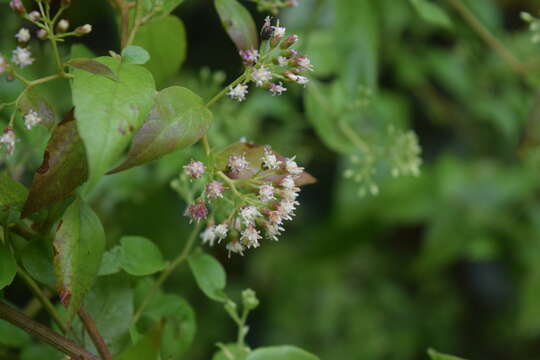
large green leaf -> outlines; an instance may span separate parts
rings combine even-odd
[[[165,263],[158,247],[151,241],[143,237],[131,236],[126,236],[121,239],[121,266],[128,274],[139,276],[149,275],[161,270],[165,267]]]
[[[249,349],[243,346],[233,343],[234,344],[219,345],[220,350],[213,355],[212,360],[245,360],[247,355],[249,354]]]
[[[18,204],[24,202],[27,196],[28,191],[23,185],[18,182],[14,180],[5,172],[0,172],[0,206],[9,206]]]
[[[108,57],[102,57],[95,60],[114,69],[119,80],[114,81],[104,77],[94,75],[81,70],[75,70],[72,84],[73,100],[75,107],[75,115],[79,132],[86,149],[90,173],[89,180],[90,186],[94,186],[99,179],[113,164],[128,144],[132,135],[142,124],[152,106],[155,93],[155,85],[151,74],[140,65],[122,64],[119,60]]]
[[[167,16],[162,18],[154,20],[144,26],[138,31],[133,44],[143,48],[150,54],[150,60],[144,65],[153,75],[158,86],[162,85],[177,73],[186,56],[186,52],[187,44],[185,28],[181,20],[174,16]]]
[[[201,98],[186,88],[175,86],[163,90],[156,96],[156,103],[147,120],[135,135],[126,161],[111,172],[118,172],[151,161],[171,152],[176,151],[191,145],[198,141],[209,129],[212,117],[212,113],[206,108]]]
[[[45,150],[42,163],[35,173],[28,198],[25,203],[22,214],[24,218],[48,206],[65,199],[79,186],[88,178],[88,168],[86,157],[85,149],[77,129],[77,125],[73,117],[73,111],[70,111],[66,116],[63,122],[56,127],[49,141]]]
[[[40,239],[29,242],[20,254],[22,263],[27,272],[35,279],[49,286],[54,286],[55,282],[55,278],[53,262],[53,252],[52,247],[49,241],[42,241]]]
[[[149,331],[138,343],[133,346],[114,358],[114,360],[156,360],[160,358],[160,347],[161,341],[162,327],[159,322],[154,328]]]
[[[89,206],[77,198],[66,210],[62,218],[58,224],[54,238],[55,255],[54,259],[57,283],[63,304],[68,308],[69,319],[71,320],[78,310],[87,292],[93,284],[98,272],[105,246],[105,236],[103,228],[99,219]]]
[[[211,255],[200,252],[192,255],[188,258],[189,265],[195,278],[197,284],[202,291],[210,298],[217,301],[224,301],[227,299],[223,291],[226,285],[226,274],[221,264],[213,257]]]
[[[430,356],[431,360],[465,360],[465,359],[451,355],[444,354],[436,351],[437,350],[432,349],[428,349],[428,355]]]
[[[0,345],[19,348],[30,342],[31,340],[30,336],[26,332],[19,328],[4,320],[0,320]]]
[[[428,0],[409,0],[421,18],[430,23],[434,25],[445,27],[451,27],[452,23],[449,17],[439,5],[432,1]]]
[[[318,360],[318,357],[303,350],[294,346],[285,345],[281,346],[267,347],[257,349],[252,352],[247,356],[246,360]]]
[[[17,266],[15,260],[12,255],[8,248],[0,244],[0,289],[1,289],[9,285],[13,280],[15,276],[17,270]]]
[[[232,40],[239,50],[258,49],[258,42],[257,29],[254,21],[248,10],[236,0],[215,0],[215,5],[223,26]]]

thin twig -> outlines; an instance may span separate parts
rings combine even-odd
[[[103,360],[111,360],[112,356],[109,350],[107,345],[104,340],[96,326],[96,325],[90,314],[88,313],[84,307],[81,307],[78,312],[78,314],[95,346]]]
[[[101,360],[93,354],[87,351],[72,341],[51,330],[45,326],[35,321],[8,305],[0,301],[0,318],[22,329],[32,335],[36,337],[43,342],[48,344],[74,359],[89,360]]]

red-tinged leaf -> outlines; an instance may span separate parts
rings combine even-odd
[[[264,154],[264,146],[248,142],[238,142],[230,145],[222,151],[216,156],[216,167],[226,173],[229,178],[236,179],[241,179],[250,178],[260,171],[262,164],[262,158]],[[249,164],[249,167],[237,173],[227,172],[227,166],[229,157],[233,155],[239,156],[244,155]],[[295,178],[295,182],[297,186],[308,185],[316,182],[316,178],[307,172],[305,171]],[[268,172],[268,176],[264,179],[277,185],[287,174],[284,169],[278,174],[271,174],[267,171],[261,171],[261,176]],[[278,159],[284,164],[286,158],[278,153],[274,151],[274,153]]]
[[[113,80],[117,80],[117,77],[110,67],[104,64],[94,60],[85,58],[75,58],[77,59],[72,59],[67,62],[66,61],[66,65],[88,72],[92,74],[104,76],[109,78]]]
[[[54,109],[46,100],[46,99],[31,89],[26,91],[19,103],[19,108],[22,112],[26,114],[30,111],[36,112],[42,121],[41,124],[45,126],[50,129],[57,123],[58,117]]]
[[[215,0],[215,5],[223,26],[232,40],[239,50],[258,49],[258,39],[256,25],[249,11],[241,4],[236,0]]]
[[[105,236],[103,228],[99,219],[89,206],[77,198],[66,210],[62,218],[58,224],[53,243],[55,252],[54,261],[57,283],[62,303],[68,308],[69,319],[71,320],[77,312],[84,298],[97,276],[105,246]]]
[[[52,204],[60,201],[66,198],[79,186],[88,178],[88,168],[86,158],[85,149],[75,123],[72,110],[65,117],[64,121],[57,126],[53,133],[45,150],[42,164],[35,173],[29,195],[24,205],[22,216],[26,217]]]
[[[125,170],[129,168],[149,162],[169,153],[185,148],[194,144],[207,132],[211,124],[212,114],[205,106],[202,99],[188,89],[182,87],[174,86],[163,90],[156,96],[156,103],[147,120],[135,135],[126,160],[119,166],[109,173],[113,173]]]

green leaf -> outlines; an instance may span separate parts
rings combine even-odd
[[[249,354],[249,349],[243,346],[238,346],[240,345],[234,343],[232,344],[228,344],[224,345],[220,344],[218,345],[221,349],[220,351],[216,352],[212,358],[212,360],[245,360],[247,355]]]
[[[75,77],[72,83],[73,100],[75,107],[75,112],[79,133],[84,143],[86,149],[90,172],[89,179],[90,187],[94,186],[98,180],[110,167],[114,163],[130,141],[131,134],[141,126],[152,106],[155,93],[155,85],[151,74],[141,66],[128,64],[121,64],[119,60],[108,57],[97,58],[97,61],[117,69],[118,81],[114,81],[77,70],[73,73]]]
[[[202,291],[210,298],[216,301],[226,301],[227,299],[223,291],[226,285],[226,274],[221,264],[213,257],[211,255],[200,252],[191,255],[188,258],[189,265],[194,276],[197,284]]]
[[[143,47],[131,45],[122,50],[122,61],[126,64],[143,64],[147,63],[150,58],[149,54]]]
[[[25,201],[28,193],[27,189],[23,185],[18,182],[14,180],[4,171],[0,173],[0,206],[9,206],[19,204]]]
[[[167,16],[162,18],[154,20],[143,26],[138,32],[132,44],[142,47],[147,50],[150,55],[150,60],[144,65],[153,75],[157,85],[161,86],[172,77],[177,74],[181,65],[185,59],[187,44],[185,28],[181,20],[174,16]]]
[[[278,346],[261,348],[257,349],[252,352],[247,356],[246,360],[318,360],[318,357],[303,350],[294,346],[284,345],[282,346]]]
[[[156,159],[164,155],[190,146],[198,141],[209,129],[213,115],[205,106],[202,99],[188,89],[182,87],[174,86],[163,90],[156,96],[156,103],[147,120],[135,135],[126,160],[118,167],[110,172],[118,172]]]
[[[62,218],[58,224],[54,238],[55,255],[54,259],[57,282],[62,302],[68,309],[69,319],[73,319],[81,304],[86,294],[92,285],[97,275],[105,245],[105,236],[103,228],[99,219],[89,206],[77,198],[66,210]]]
[[[121,270],[122,249],[120,246],[116,246],[104,253],[98,274],[100,276],[115,274]]]
[[[38,211],[55,203],[65,199],[88,178],[88,168],[85,149],[77,129],[77,125],[73,117],[73,111],[70,111],[66,116],[63,122],[56,127],[50,139],[44,152],[43,162],[34,175],[28,198],[24,205],[22,216],[27,217]]]
[[[30,89],[25,92],[18,105],[21,112],[26,114],[27,112],[32,111],[36,112],[42,121],[41,124],[45,126],[50,129],[58,122],[58,117],[53,107],[49,104],[45,98],[32,89]]]
[[[448,355],[440,353],[433,349],[428,349],[428,351],[427,352],[431,359],[432,360],[465,360],[465,359],[458,357],[450,355]]]
[[[143,276],[152,274],[161,270],[165,267],[165,263],[158,247],[151,241],[143,237],[131,236],[126,236],[120,240],[122,249],[121,256],[121,267],[129,274],[137,276]]]
[[[239,50],[258,49],[258,42],[257,29],[254,21],[248,10],[236,0],[215,0],[215,6],[221,20],[223,26],[232,40]]]
[[[63,354],[50,346],[46,345],[38,344],[32,344],[32,345],[25,347],[21,353],[20,360],[34,360],[38,359],[43,360],[62,360],[66,357]]]
[[[164,0],[160,11],[159,12],[158,11],[156,16],[165,16],[169,14],[170,13],[184,1],[182,0]]]
[[[17,266],[15,260],[12,255],[8,248],[0,244],[0,290],[9,285],[10,285],[14,278],[17,270]]]
[[[421,18],[430,23],[439,26],[448,28],[452,26],[452,22],[448,16],[440,6],[433,2],[429,0],[409,0]]]
[[[26,271],[35,279],[46,285],[54,286],[56,281],[55,278],[53,262],[53,251],[50,242],[36,240],[28,243],[21,253],[21,257],[22,263]]]
[[[30,342],[31,340],[30,336],[26,332],[19,328],[4,320],[0,320],[0,345],[10,347],[19,348]]]
[[[137,344],[133,346],[114,358],[114,360],[158,360],[160,356],[160,349],[162,328],[161,324],[157,324],[154,328],[147,333]]]
[[[117,78],[116,74],[112,71],[110,67],[102,63],[95,60],[83,58],[70,59],[67,63],[65,64],[77,69],[82,70],[91,74],[103,76],[108,78],[112,80],[116,80]]]

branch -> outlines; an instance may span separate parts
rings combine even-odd
[[[100,355],[103,360],[111,360],[112,356],[103,338],[99,332],[94,321],[89,313],[85,309],[84,307],[81,307],[78,312],[78,314],[86,329],[88,333]]]
[[[54,347],[58,350],[71,357],[74,359],[87,360],[101,360],[72,341],[60,335],[16,310],[10,306],[0,301],[0,319],[3,319],[20,328],[44,342]]]

